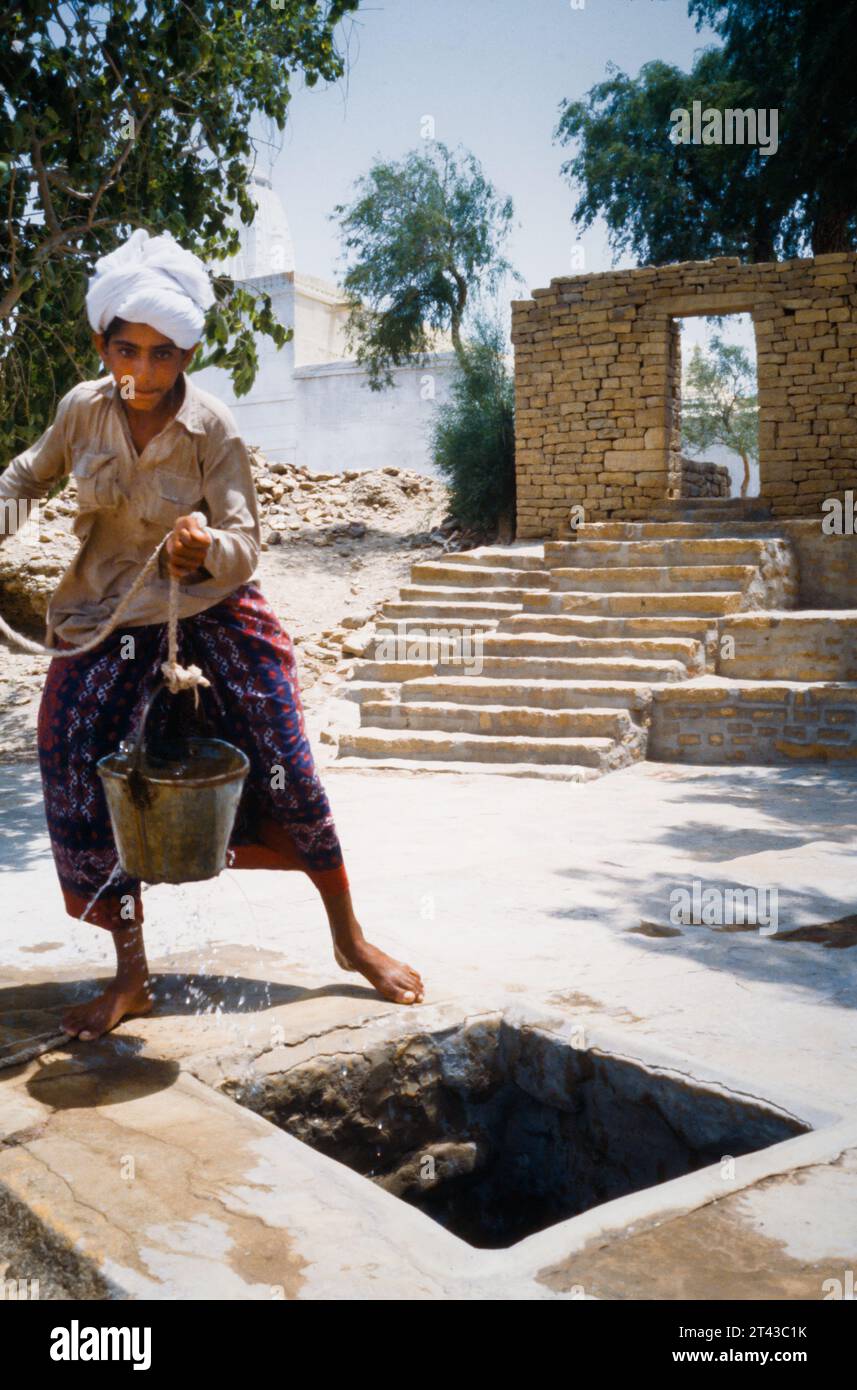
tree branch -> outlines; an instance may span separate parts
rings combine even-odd
[[[43,142],[33,133],[31,137],[31,156],[41,199],[46,222],[52,232],[57,233],[61,230],[59,221],[54,207],[42,154]]]

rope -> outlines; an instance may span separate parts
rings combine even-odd
[[[139,575],[105,624],[88,641],[69,650],[54,649],[35,642],[17,633],[0,615],[0,633],[16,646],[33,655],[48,656],[54,659],[71,659],[92,650],[116,629],[122,617],[158,566],[160,553],[172,533],[168,532],[149,557]],[[181,666],[177,661],[179,580],[171,573],[168,608],[168,660],[162,664],[161,669],[170,692],[174,694],[184,690],[194,689],[195,704],[198,704],[198,687],[211,685],[197,665]],[[203,525],[207,519],[201,514],[194,513]]]
[[[21,1048],[9,1056],[0,1056],[0,1072],[11,1066],[21,1066],[21,1062],[32,1062],[36,1056],[42,1056],[43,1052],[48,1052],[66,1042],[74,1041],[70,1033],[48,1033],[35,1035],[48,1038],[46,1042],[33,1042],[31,1038],[21,1038]]]
[[[72,1036],[63,1031],[36,1035],[3,1044],[0,1050],[0,1069],[17,1067],[64,1043],[72,1042]],[[9,1055],[2,1055],[7,1048],[15,1048]]]
[[[50,648],[33,641],[16,632],[0,615],[0,633],[12,643],[30,654],[58,659],[71,659],[92,650],[115,630],[124,614],[157,567],[160,553],[172,533],[167,533],[152,553],[135,581],[105,624],[85,643],[68,650]],[[168,659],[160,666],[170,693],[193,689],[195,702],[198,703],[198,687],[211,685],[197,665],[182,667],[177,661],[179,580],[171,573],[168,608]],[[0,1070],[17,1067],[73,1039],[63,1031],[36,1035],[0,1044]],[[207,519],[200,513],[194,513],[202,526]]]
[[[198,705],[198,687],[202,685],[209,687],[210,683],[196,664],[184,668],[178,664],[177,656],[178,606],[179,593],[177,579],[171,575],[168,609],[168,658],[161,668],[170,691],[174,694],[184,690],[193,689],[195,709]]]

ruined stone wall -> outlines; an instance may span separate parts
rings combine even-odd
[[[761,497],[782,517],[819,515],[820,501],[857,485],[857,253],[835,253],[775,263],[744,264],[736,257],[557,278],[530,299],[512,303],[512,338],[515,349],[516,413],[517,535],[522,538],[567,536],[570,506],[582,504],[586,520],[641,519],[668,495],[679,496],[681,467],[679,402],[680,376],[678,317],[746,312],[753,316],[757,346]]]
[[[730,476],[728,467],[710,461],[694,460],[683,456],[680,461],[680,497],[698,497],[711,498],[728,497],[730,492]]]

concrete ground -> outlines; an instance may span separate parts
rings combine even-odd
[[[303,875],[225,871],[216,882],[146,891],[147,943],[159,993],[155,1015],[127,1022],[100,1043],[72,1043],[12,1069],[0,1069],[0,1205],[5,1215],[0,1277],[39,1278],[41,1297],[271,1298],[471,1298],[825,1298],[853,1287],[857,1260],[857,920],[854,848],[857,829],[857,769],[705,768],[642,763],[583,786],[504,776],[389,773],[323,769],[365,935],[420,968],[428,990],[418,1010],[392,1006],[335,967],[321,901]],[[721,1076],[726,1093],[763,1098],[813,1131],[740,1161],[738,1181],[727,1193],[707,1170],[605,1206],[502,1251],[475,1251],[418,1212],[231,1101],[217,1083],[266,1056],[281,1068],[320,1052],[358,1051],[378,1028],[420,1029],[515,1006],[541,1010],[550,1028],[589,1027],[628,1057],[649,1052],[682,1076]],[[50,1031],[66,1002],[86,996],[111,970],[108,934],[65,917],[45,833],[37,767],[0,767],[0,1044]],[[778,930],[671,923],[669,894],[696,881],[704,887],[777,888]]]

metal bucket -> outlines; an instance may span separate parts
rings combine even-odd
[[[102,780],[121,867],[126,874],[151,884],[194,882],[216,877],[226,865],[226,853],[249,764],[248,756],[228,742],[211,738],[186,738],[170,757],[150,755],[144,748],[145,723],[155,698],[165,686],[160,685],[147,702],[135,740],[99,760],[96,768]]]

